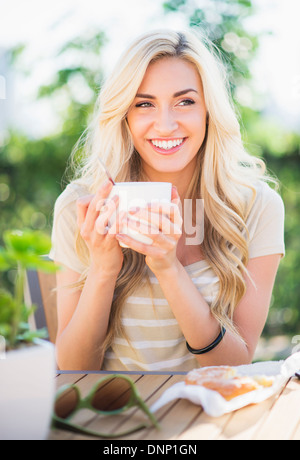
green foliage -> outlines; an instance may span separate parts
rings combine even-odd
[[[40,87],[37,95],[37,99],[48,99],[49,103],[55,100],[56,115],[61,122],[60,127],[54,134],[43,138],[33,139],[20,132],[10,129],[0,137],[0,236],[6,229],[15,228],[28,228],[42,230],[50,234],[52,222],[52,214],[55,200],[64,187],[69,156],[75,144],[87,125],[94,106],[101,82],[102,75],[99,64],[99,56],[102,47],[106,40],[103,32],[94,33],[90,31],[85,37],[80,37],[62,46],[58,52],[56,58],[67,64],[72,60],[73,65],[65,65],[59,69],[51,83]],[[13,66],[18,66],[24,47],[18,46],[10,51],[9,60]],[[4,284],[9,284],[9,280],[3,279]]]
[[[259,45],[258,37],[248,33],[244,26],[243,20],[254,13],[254,7],[252,1],[242,0],[236,0],[224,1],[226,0],[204,1],[198,3],[202,6],[195,8],[195,3],[191,0],[171,0],[163,4],[166,13],[180,11],[188,18],[189,26],[197,31],[198,30],[214,44],[227,68],[230,76],[230,83],[233,97],[235,97],[235,88],[240,85],[242,80],[251,80],[251,75],[249,69],[249,62],[254,57]],[[239,105],[239,99],[235,100]]]
[[[270,315],[264,332],[268,337],[277,334],[298,334],[300,326],[300,311],[298,305],[300,294],[300,240],[298,234],[300,223],[300,135],[284,129],[262,115],[260,105],[245,102],[241,96],[242,90],[252,91],[250,65],[259,47],[260,36],[252,36],[246,29],[244,19],[256,14],[251,0],[217,0],[213,1],[169,0],[163,4],[165,14],[184,14],[189,24],[196,30],[199,26],[218,49],[228,69],[232,94],[240,114],[243,136],[247,149],[265,160],[269,169],[278,177],[282,185],[281,190],[286,209],[285,237],[287,255],[281,262],[274,290]],[[54,60],[57,64],[58,69],[52,81],[39,88],[38,98],[46,100],[55,107],[60,126],[55,133],[44,138],[32,139],[22,133],[10,129],[0,140],[0,237],[4,236],[5,230],[12,228],[25,228],[42,231],[50,235],[54,203],[65,184],[65,173],[69,156],[76,142],[88,124],[101,83],[102,75],[99,62],[99,57],[106,40],[104,32],[91,31],[85,36],[76,38],[62,46]],[[1,283],[13,292],[15,271],[2,247],[0,251],[0,264],[3,269]],[[13,298],[2,292],[0,298],[0,319],[14,310]],[[23,45],[11,50],[10,63],[20,68],[18,61],[24,50]]]
[[[41,256],[49,252],[51,245],[50,237],[41,232],[28,230],[24,231],[5,231],[3,237],[5,243],[4,247],[0,247],[0,271],[6,271],[12,268],[17,268],[17,277],[15,283],[14,295],[6,290],[0,288],[0,335],[4,337],[8,348],[14,348],[20,343],[31,343],[36,337],[43,338],[47,336],[47,331],[44,329],[37,331],[33,331],[29,329],[28,319],[34,310],[34,306],[30,308],[24,304],[23,296],[24,294],[24,282],[27,269],[36,269],[48,273],[52,273],[58,270],[58,266],[51,261],[44,260]]]
[[[163,8],[167,11],[170,12],[175,12],[181,7],[185,5],[186,1],[187,0],[173,0],[171,1],[166,2],[163,4]]]
[[[286,254],[285,258],[281,261],[273,293],[272,303],[268,320],[265,329],[264,334],[270,337],[277,335],[288,334],[292,336],[298,334],[300,329],[300,311],[298,303],[300,296],[300,241],[299,236],[300,212],[300,136],[292,136],[289,132],[286,136],[284,151],[279,155],[276,150],[274,155],[271,150],[264,149],[264,158],[269,168],[280,180],[280,190],[285,206],[285,234]],[[284,145],[284,135],[280,142]]]

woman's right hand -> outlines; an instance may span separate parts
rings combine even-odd
[[[120,246],[115,236],[119,231],[119,227],[124,214],[118,214],[117,208],[118,206],[118,197],[107,200],[113,186],[112,182],[108,181],[98,189],[95,195],[85,196],[77,200],[77,222],[81,236],[85,242],[89,250],[91,262],[90,269],[113,276],[117,276],[122,267],[123,259],[123,254]],[[108,229],[108,223],[113,213],[117,213],[116,219],[110,229]]]

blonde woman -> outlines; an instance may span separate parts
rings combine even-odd
[[[266,320],[274,283],[280,260],[285,251],[283,236],[284,207],[281,198],[269,185],[263,162],[247,154],[242,144],[239,124],[229,96],[224,69],[213,50],[192,32],[180,33],[163,30],[145,34],[137,39],[122,56],[101,90],[94,119],[82,148],[82,164],[75,177],[57,200],[54,217],[52,258],[64,266],[57,276],[58,309],[57,360],[60,369],[89,370],[187,371],[196,367],[221,364],[236,365],[251,362]],[[105,162],[115,181],[159,181],[173,183],[172,203],[161,208],[155,203],[146,209],[133,209],[125,215],[118,212],[118,200],[108,199],[112,187],[98,162],[98,156]],[[204,203],[203,221],[204,237],[188,244],[183,203],[192,199],[193,223],[200,200]],[[155,229],[152,245],[140,243],[121,232],[124,223],[142,233],[149,234],[149,228]],[[108,228],[109,219],[115,211],[119,214],[116,223]],[[132,217],[148,220],[150,225],[139,225]],[[125,243],[129,248],[123,249],[119,243]]]

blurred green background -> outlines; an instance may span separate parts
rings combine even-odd
[[[160,3],[161,18],[179,15],[192,27],[201,27],[220,50],[229,72],[232,94],[240,114],[243,137],[248,151],[263,158],[272,174],[280,180],[281,186],[280,192],[285,203],[286,211],[285,233],[287,256],[282,260],[277,278],[268,319],[257,353],[257,359],[270,359],[286,357],[300,341],[300,311],[298,303],[300,296],[300,240],[298,235],[300,220],[300,129],[289,127],[281,123],[264,110],[264,102],[252,87],[251,65],[259,50],[261,37],[259,33],[251,34],[243,23],[251,17],[255,19],[256,9],[251,0],[217,0],[205,2],[186,0],[173,0]],[[36,93],[36,99],[54,107],[58,121],[57,129],[48,136],[32,136],[14,126],[8,126],[0,132],[0,236],[5,229],[20,228],[40,229],[50,234],[54,202],[66,184],[67,177],[65,173],[70,152],[89,121],[97,94],[100,89],[103,69],[99,64],[99,58],[108,42],[106,31],[87,28],[86,33],[65,41],[53,58],[59,62],[57,70],[51,81],[47,77]],[[11,69],[26,77],[30,71],[24,58],[26,47],[21,43],[6,50],[5,57]],[[1,284],[10,287],[15,274],[11,272],[2,277]],[[296,87],[295,94],[299,99],[300,88]],[[0,100],[0,109],[4,101]]]

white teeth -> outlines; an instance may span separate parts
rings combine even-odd
[[[165,141],[155,140],[151,140],[151,141],[153,145],[162,149],[167,150],[175,147],[179,145],[183,142],[184,139],[183,138],[181,139],[177,139]]]

